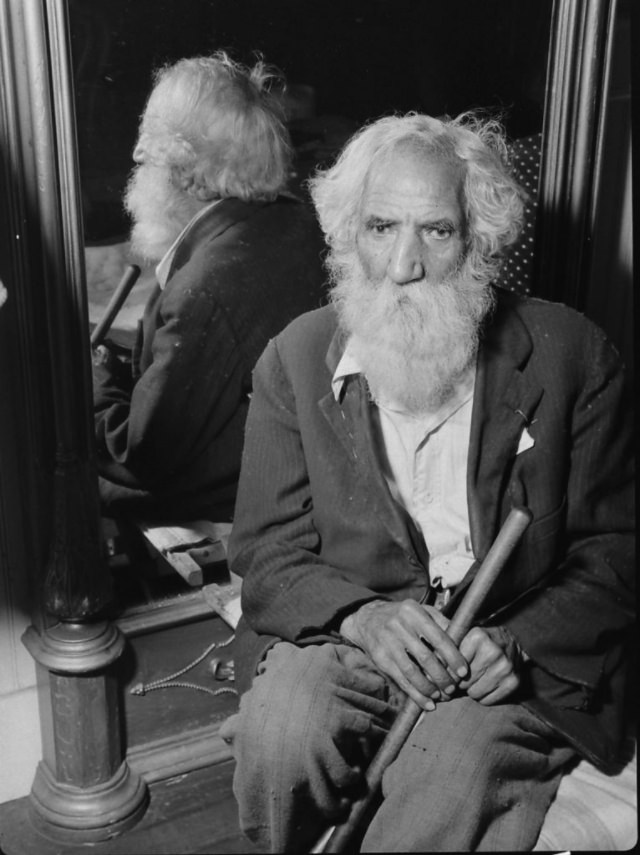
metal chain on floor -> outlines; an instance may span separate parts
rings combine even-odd
[[[232,634],[229,638],[221,642],[214,642],[207,647],[205,651],[185,667],[163,678],[147,683],[137,683],[130,690],[130,694],[141,696],[155,690],[169,688],[189,688],[215,696],[226,694],[238,695],[237,691],[230,687],[222,687],[216,690],[194,683],[180,681],[176,679],[191,670],[203,661],[213,650],[226,647],[233,642],[236,634]]]

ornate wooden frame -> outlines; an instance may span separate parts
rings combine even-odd
[[[110,598],[110,575],[103,564],[91,412],[90,352],[72,85],[69,63],[67,7],[63,0],[4,0],[0,5],[3,86],[1,92],[4,181],[9,189],[8,232],[15,236],[10,266],[11,294],[15,299],[18,348],[23,360],[20,370],[26,386],[26,395],[13,386],[12,413],[18,435],[28,438],[22,450],[34,464],[24,480],[18,471],[11,489],[25,515],[16,516],[26,538],[35,531],[36,550],[25,544],[23,559],[31,562],[34,617],[22,640],[37,663],[44,755],[37,771],[31,794],[34,821],[47,835],[82,842],[104,839],[134,824],[146,809],[146,783],[128,767],[123,752],[114,666],[124,647],[124,636],[100,614]],[[27,518],[32,514],[38,519],[35,529]]]
[[[584,306],[595,219],[596,194],[602,159],[602,140],[605,121],[606,87],[611,60],[613,25],[618,4],[617,0],[555,0],[553,11],[548,67],[540,181],[536,267],[534,292],[541,297],[561,301],[580,309]]]

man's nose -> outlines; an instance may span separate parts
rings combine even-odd
[[[136,144],[133,152],[132,157],[135,162],[139,164],[143,163],[145,156],[145,147],[141,138]]]
[[[424,248],[416,235],[400,235],[394,245],[389,262],[388,274],[392,281],[400,285],[421,280],[425,275]]]

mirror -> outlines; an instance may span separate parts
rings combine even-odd
[[[296,152],[295,190],[317,165],[331,161],[353,131],[368,120],[393,111],[453,115],[476,106],[502,114],[510,140],[527,140],[522,156],[522,176],[534,196],[537,188],[552,0],[450,0],[447,4],[430,0],[261,0],[145,0],[71,0],[69,10],[91,321],[96,323],[127,262],[127,236],[129,225],[121,204],[140,116],[151,86],[153,69],[180,58],[225,49],[237,60],[250,63],[257,51],[284,73],[289,85],[288,112],[290,129]],[[114,325],[112,337],[127,344],[153,281],[151,270],[144,274]],[[527,288],[528,267],[524,259],[515,259],[511,279],[515,287]]]

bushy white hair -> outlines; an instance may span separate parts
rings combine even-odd
[[[278,72],[259,59],[252,68],[235,62],[222,50],[212,55],[184,59],[156,71],[152,90],[143,117],[141,132],[151,156],[163,160],[178,175],[182,186],[196,186],[202,198],[235,197],[245,200],[272,199],[283,189],[288,179],[291,156],[291,146],[281,107],[281,101],[272,90],[283,82]]]
[[[497,120],[484,118],[472,113],[465,113],[455,118],[438,119],[422,114],[410,113],[404,116],[383,117],[365,126],[352,137],[333,166],[317,173],[309,182],[309,187],[324,234],[331,250],[328,262],[330,269],[339,270],[341,260],[354,245],[357,217],[368,173],[378,158],[400,144],[410,143],[430,156],[453,162],[461,162],[465,169],[464,190],[468,239],[467,253],[468,269],[472,276],[482,282],[490,281],[497,275],[505,248],[514,242],[521,231],[526,194],[512,176],[508,163],[507,149],[503,128]]]

